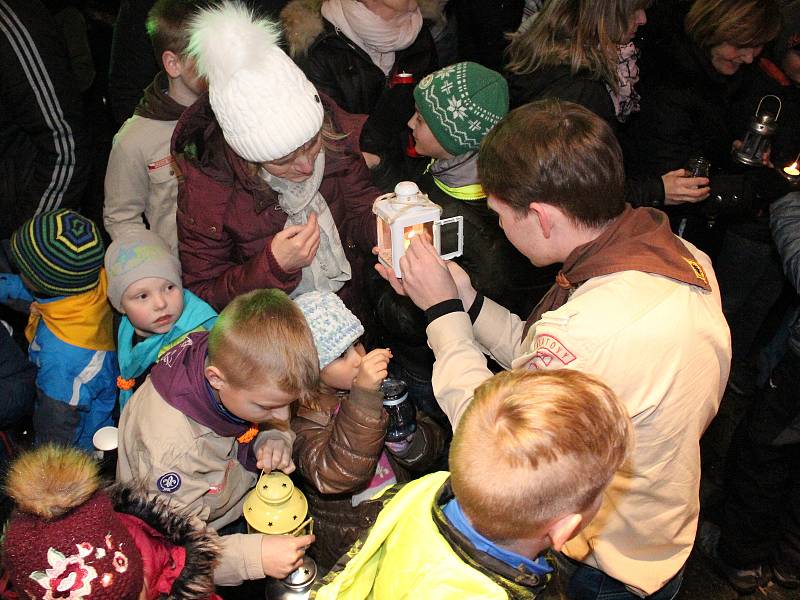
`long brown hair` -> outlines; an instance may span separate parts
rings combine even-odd
[[[648,8],[651,0],[549,0],[535,19],[534,23],[527,31],[514,33],[510,36],[511,42],[507,52],[509,59],[507,67],[508,72],[519,75],[531,73],[545,66],[569,65],[573,74],[582,69],[588,70],[596,78],[604,81],[616,91],[618,87],[617,74],[617,47],[630,27],[630,21],[636,10]]]

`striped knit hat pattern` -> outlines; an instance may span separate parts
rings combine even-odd
[[[461,62],[442,69],[424,77],[415,88],[413,93],[417,109],[436,139],[445,150],[455,157],[477,149],[485,136],[493,126],[507,114],[509,107],[509,96],[507,83],[501,74],[473,62]]]
[[[42,213],[25,222],[11,237],[11,253],[22,275],[40,292],[53,296],[76,295],[90,290],[97,286],[104,257],[104,245],[97,226],[90,220],[71,210],[62,209]]]

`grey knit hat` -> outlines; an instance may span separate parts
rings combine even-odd
[[[331,292],[312,291],[298,296],[294,300],[304,315],[311,331],[318,354],[320,370],[324,368],[343,354],[364,332],[364,328],[356,316],[348,309],[337,295]]]
[[[170,250],[167,244],[156,234],[151,231],[139,231],[124,234],[113,241],[105,254],[105,266],[108,279],[108,297],[113,307],[122,313],[121,300],[124,293],[130,285],[141,279],[149,277],[159,277],[169,281],[178,287],[182,288],[180,263]]]

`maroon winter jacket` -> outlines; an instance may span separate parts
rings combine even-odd
[[[177,225],[184,285],[219,311],[238,295],[259,288],[278,288],[289,293],[300,283],[301,271],[286,272],[279,266],[270,249],[273,236],[284,228],[287,215],[278,205],[277,196],[264,182],[247,174],[245,164],[226,144],[206,94],[182,114],[173,135],[171,148],[179,170]],[[357,149],[357,141],[350,135],[326,152],[326,166],[320,191],[329,205],[353,273],[352,279],[338,292],[344,302],[358,315],[361,311],[363,273],[367,259],[372,263],[371,250],[376,241],[376,223],[371,208],[380,191],[371,184],[369,172]],[[354,119],[321,93],[326,114],[336,132],[348,133],[357,125]]]

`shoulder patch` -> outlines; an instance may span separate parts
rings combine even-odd
[[[577,359],[576,355],[563,345],[562,342],[555,337],[550,335],[541,335],[536,336],[532,350],[534,353],[528,364],[529,369],[549,368],[555,359],[562,365],[567,365]]]
[[[174,472],[168,472],[158,478],[156,484],[158,489],[163,493],[172,493],[176,491],[180,488],[182,481],[180,475]]]

